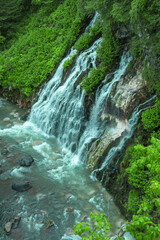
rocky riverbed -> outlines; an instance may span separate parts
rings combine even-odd
[[[72,227],[76,222],[87,218],[91,211],[101,212],[102,211],[107,213],[109,221],[112,223],[112,235],[118,232],[120,227],[124,224],[124,220],[118,209],[114,204],[111,197],[101,186],[98,182],[91,179],[88,171],[85,166],[80,162],[76,156],[69,152],[54,138],[42,133],[39,129],[27,122],[25,124],[22,118],[26,112],[0,98],[0,109],[1,113],[0,118],[0,215],[1,229],[0,240],[19,240],[23,239],[28,240],[38,239],[61,240],[59,239],[68,240],[79,239],[79,237],[75,236]]]

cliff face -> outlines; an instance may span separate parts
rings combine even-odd
[[[97,169],[101,169],[102,164],[103,164],[108,153],[111,148],[118,145],[127,131],[130,131],[130,127],[129,120],[133,111],[139,104],[143,103],[147,99],[148,93],[145,82],[142,77],[139,67],[136,71],[130,66],[130,70],[126,71],[126,74],[122,76],[120,80],[113,85],[111,93],[109,98],[108,103],[103,113],[100,117],[107,120],[107,125],[103,135],[91,145],[90,149],[87,156],[87,164],[90,171],[93,171]],[[111,165],[114,166],[117,161],[118,157],[115,155],[111,162],[107,163],[108,167],[110,165],[106,171],[106,167],[103,171],[103,173],[98,173],[98,178],[102,178],[102,174],[104,175],[105,170],[105,174],[110,175]],[[116,165],[114,170],[116,171]]]

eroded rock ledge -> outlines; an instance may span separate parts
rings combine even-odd
[[[104,161],[110,149],[115,146],[121,141],[122,137],[125,133],[125,132],[130,130],[130,127],[128,121],[134,109],[140,104],[146,101],[149,96],[146,85],[145,80],[144,82],[139,66],[136,70],[134,69],[129,71],[124,75],[123,75],[119,81],[114,84],[111,92],[109,100],[102,115],[100,117],[103,119],[107,119],[108,123],[105,130],[103,135],[97,141],[93,142],[88,153],[86,162],[88,167],[91,172],[95,170],[100,168]],[[109,167],[108,167],[105,173],[107,176],[107,171],[110,172]],[[117,162],[117,159],[112,160]],[[101,177],[102,173],[101,174],[97,177]],[[114,164],[112,161],[112,167]],[[116,168],[113,170],[116,171]]]

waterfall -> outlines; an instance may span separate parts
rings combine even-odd
[[[37,103],[33,107],[30,114],[29,121],[35,124],[40,128],[46,133],[56,136],[64,146],[72,151],[76,151],[81,133],[85,125],[85,116],[84,101],[85,91],[80,89],[80,85],[76,86],[76,82],[82,73],[90,69],[90,67],[96,68],[96,50],[102,39],[100,38],[87,50],[83,52],[78,56],[74,66],[73,67],[71,72],[66,81],[62,85],[61,83],[63,76],[64,70],[63,65],[66,60],[69,57],[74,54],[75,50],[71,50],[71,52],[60,64],[54,76],[45,87],[41,94]]]
[[[124,74],[129,62],[130,62],[132,58],[129,54],[129,52],[124,52],[121,59],[119,68],[115,73],[113,78],[112,81],[106,84],[105,83],[107,79],[107,75],[103,82],[104,86],[101,88],[97,90],[95,103],[92,109],[90,116],[89,122],[87,122],[87,126],[80,140],[79,147],[79,156],[85,160],[86,154],[85,154],[88,149],[88,147],[89,143],[101,136],[103,134],[105,127],[107,123],[105,119],[104,121],[100,116],[103,112],[104,110],[104,106],[106,106],[114,83],[119,81],[122,75]]]
[[[105,173],[105,172],[109,166],[109,165],[114,157],[116,157],[117,155],[117,153],[121,152],[124,147],[126,143],[132,136],[134,132],[137,125],[139,116],[141,112],[147,109],[151,106],[146,104],[150,104],[156,97],[157,96],[153,96],[153,97],[136,107],[133,112],[131,116],[126,125],[127,126],[123,132],[122,137],[118,145],[110,149],[100,168],[93,171],[92,173],[92,177],[93,179],[96,177],[97,173],[102,172],[101,182],[103,185],[104,186],[106,185],[107,177]],[[118,156],[116,161],[118,164],[119,159]],[[115,130],[116,132],[116,129]]]

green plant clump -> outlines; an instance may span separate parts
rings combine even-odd
[[[130,184],[134,189],[130,191],[129,196],[128,202],[126,205],[128,212],[132,218],[131,222],[128,223],[127,230],[138,240],[146,240],[150,239],[157,240],[160,235],[160,221],[159,223],[160,215],[160,140],[152,137],[150,146],[145,147],[139,144],[135,146],[131,155],[130,161],[130,165],[127,170],[128,176],[128,180]]]
[[[74,226],[75,234],[81,236],[83,240],[89,240],[87,239],[94,240],[100,240],[98,239],[104,240],[108,240],[110,239],[109,234],[111,226],[111,225],[108,221],[104,213],[99,213],[101,214],[95,213],[91,213],[90,216],[90,220],[92,221],[86,222],[82,222],[78,223]]]
[[[83,21],[84,17],[77,8],[77,1],[69,0],[59,2],[54,1],[47,1],[35,7],[35,5],[30,9],[31,13],[28,18],[23,20],[23,35],[22,32],[22,27],[18,27],[16,38],[11,39],[8,43],[8,48],[1,53],[2,56],[0,60],[0,75],[1,79],[0,84],[4,87],[11,87],[14,89],[19,89],[24,95],[28,96],[41,84],[54,69],[63,57],[68,49],[72,46],[80,32],[83,25]],[[35,0],[33,4],[37,4]]]
[[[158,130],[160,127],[160,100],[157,100],[156,103],[153,108],[150,108],[146,110],[146,111],[142,113],[142,120],[144,127],[147,131],[153,132],[154,130]]]
[[[68,68],[74,61],[76,55],[74,55],[72,56],[65,61],[63,65],[64,69],[65,72]]]

